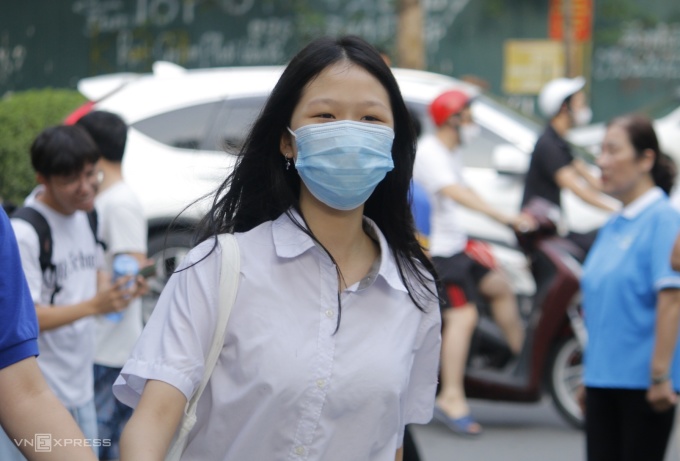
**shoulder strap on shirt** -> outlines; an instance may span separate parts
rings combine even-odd
[[[196,411],[198,402],[210,378],[223,347],[228,319],[235,301],[240,279],[240,256],[238,244],[233,234],[222,234],[217,237],[222,253],[222,260],[220,278],[217,320],[212,342],[205,362],[203,376],[199,386],[185,406],[184,414],[175,438],[164,461],[179,461],[187,444],[189,434],[196,421]]]
[[[51,272],[54,279],[54,289],[50,299],[50,304],[54,304],[54,299],[57,293],[61,290],[61,286],[57,283],[56,268],[52,261],[52,257],[53,241],[50,226],[46,219],[39,211],[29,205],[15,210],[10,217],[23,220],[30,224],[37,233],[39,244],[39,262],[44,278],[46,273]]]

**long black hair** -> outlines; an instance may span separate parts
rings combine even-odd
[[[659,187],[668,195],[673,187],[677,171],[676,165],[672,158],[661,152],[657,136],[654,129],[652,122],[647,116],[639,114],[630,114],[615,118],[609,122],[607,126],[614,125],[621,126],[627,133],[630,141],[635,150],[636,158],[641,158],[645,150],[649,149],[653,151],[655,155],[654,163],[650,172],[655,185]]]
[[[358,37],[348,36],[337,39],[321,38],[313,41],[294,57],[284,71],[252,128],[239,155],[235,168],[218,189],[211,209],[198,225],[196,240],[201,242],[222,233],[245,232],[264,222],[274,220],[286,212],[300,228],[318,242],[308,226],[298,222],[290,210],[295,210],[304,218],[299,206],[300,178],[294,168],[287,169],[280,148],[281,137],[286,133],[293,113],[307,84],[328,67],[340,62],[347,62],[362,67],[382,83],[389,95],[393,113],[395,136],[392,149],[394,168],[378,185],[365,204],[364,214],[375,222],[395,255],[398,269],[411,298],[419,309],[423,309],[423,301],[429,296],[436,297],[426,276],[418,266],[418,261],[435,278],[435,270],[415,238],[415,226],[410,207],[411,199],[409,189],[415,157],[416,139],[410,115],[393,74],[373,46]]]

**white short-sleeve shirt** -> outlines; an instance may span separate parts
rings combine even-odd
[[[96,204],[100,221],[101,236],[107,247],[105,258],[106,270],[111,274],[114,255],[121,253],[147,253],[147,223],[142,206],[132,189],[125,182],[120,181],[97,195]],[[96,335],[97,341],[94,360],[97,364],[115,368],[121,368],[129,356],[136,341],[141,333],[143,325],[141,299],[137,298],[130,302],[119,322],[113,322],[106,316],[96,316]]]
[[[341,322],[338,331],[337,273],[328,255],[284,214],[275,221],[265,223],[248,232],[236,235],[241,254],[240,286],[228,325],[224,346],[208,386],[198,403],[197,419],[183,460],[343,460],[392,461],[402,440],[405,423],[427,423],[431,418],[436,388],[440,341],[440,315],[436,299],[427,300],[424,312],[416,308],[401,280],[392,253],[376,226],[382,257],[376,274],[342,292]],[[221,252],[209,239],[190,252],[182,266],[197,263],[171,277],[148,324],[114,387],[114,393],[122,402],[135,407],[147,379],[161,380],[175,386],[189,398],[200,383],[205,358],[213,336],[216,318]]]
[[[33,301],[45,309],[55,309],[89,300],[97,294],[97,272],[103,261],[102,250],[96,243],[85,212],[77,211],[70,215],[62,215],[35,198],[35,193],[25,202],[43,214],[50,228],[53,242],[52,261],[56,266],[56,276],[61,289],[54,298],[54,305],[49,305],[54,288],[53,283],[46,283],[39,262],[39,240],[35,229],[25,221],[18,219],[11,220],[20,250],[22,265]],[[39,352],[38,364],[52,390],[64,405],[70,408],[80,407],[94,398],[92,369],[95,343],[93,317],[85,317],[61,327],[41,332],[38,337]]]
[[[433,133],[425,136],[419,141],[414,168],[414,180],[426,190],[432,205],[430,243],[429,251],[432,256],[449,257],[464,250],[467,242],[467,235],[461,222],[458,203],[441,193],[441,189],[447,186],[456,184],[465,185],[463,174],[463,165],[461,157],[455,150],[451,152]]]

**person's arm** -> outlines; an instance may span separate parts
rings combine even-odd
[[[440,189],[439,193],[470,209],[483,213],[501,224],[511,226],[517,229],[531,229],[535,227],[535,222],[529,216],[523,215],[507,215],[490,205],[472,189],[466,186],[458,184],[451,184]]]
[[[52,440],[81,440],[79,447],[74,443],[57,445],[52,443],[50,451],[36,451],[34,446],[22,444],[18,448],[29,461],[52,460],[96,460],[93,450],[82,442],[84,436],[76,423],[48,386],[38,367],[35,357],[30,357],[0,370],[0,394],[2,401],[0,405],[0,423],[7,433],[10,439],[34,441],[36,434],[49,434]]]
[[[671,368],[671,364],[677,341],[680,322],[680,289],[664,289],[658,293],[655,335],[655,342],[650,371],[652,380],[647,392],[647,399],[656,411],[663,411],[672,407],[677,401],[677,397],[673,389],[673,384],[668,374]],[[657,382],[653,383],[656,378]]]
[[[592,188],[598,191],[602,191],[602,183],[600,177],[594,175],[589,168],[587,164],[581,158],[576,158],[572,161],[572,165],[576,171],[588,184]]]
[[[395,457],[395,461],[403,461],[403,446],[397,450]]]
[[[680,234],[678,234],[673,247],[671,255],[671,266],[674,271],[680,271]]]
[[[118,312],[125,309],[134,295],[136,288],[128,290],[120,288],[129,280],[129,277],[123,277],[114,284],[105,289],[100,291],[92,298],[83,302],[71,305],[57,307],[42,305],[36,305],[36,312],[40,331],[45,331],[57,328],[71,323],[84,317],[112,312]]]
[[[569,190],[582,200],[591,205],[606,211],[616,211],[615,207],[606,202],[601,192],[591,186],[586,181],[586,185],[582,180],[582,176],[579,174],[574,166],[571,164],[558,169],[554,178],[556,183],[560,188]]]
[[[164,382],[150,379],[146,384],[136,408],[125,427],[120,440],[120,447],[121,461],[133,460],[146,461],[162,461],[165,457],[182,416],[187,400],[183,393],[173,386]]]

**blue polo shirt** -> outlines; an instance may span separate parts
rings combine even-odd
[[[670,257],[674,242],[680,230],[680,214],[672,208],[666,196],[660,188],[653,188],[613,216],[599,232],[596,240],[586,259],[581,283],[586,328],[588,332],[588,342],[584,357],[584,382],[586,386],[631,389],[646,389],[650,386],[651,361],[655,340],[657,294],[661,289],[680,288],[680,274],[670,268]],[[672,366],[671,375],[676,390],[680,389],[680,348],[677,344]]]
[[[16,238],[5,211],[0,209],[0,369],[29,357],[38,355],[38,347],[37,343],[38,327],[35,309],[22,268]]]

